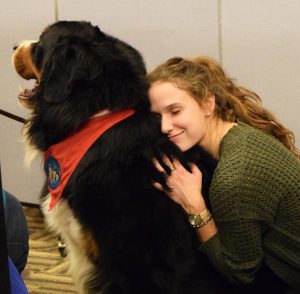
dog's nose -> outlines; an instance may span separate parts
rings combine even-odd
[[[15,51],[19,46],[18,44],[17,44],[13,46],[13,50]]]

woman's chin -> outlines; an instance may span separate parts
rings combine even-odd
[[[184,152],[190,149],[194,146],[194,144],[190,144],[183,142],[174,142],[179,148],[180,150]]]

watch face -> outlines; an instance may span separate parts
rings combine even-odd
[[[210,212],[206,209],[204,211],[198,214],[188,214],[188,220],[192,227],[197,228],[202,227],[202,226],[207,224],[212,218],[212,216]]]
[[[189,221],[191,225],[199,225],[202,221],[202,219],[200,215],[198,214],[190,214],[188,217]]]

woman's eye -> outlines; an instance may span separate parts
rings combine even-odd
[[[172,110],[171,113],[173,115],[179,114],[178,113],[182,110],[178,109],[174,109],[176,110]]]

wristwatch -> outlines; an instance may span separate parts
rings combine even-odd
[[[202,227],[208,223],[212,218],[212,216],[208,209],[205,209],[205,210],[201,212],[196,214],[192,213],[188,213],[188,220],[192,227],[194,228],[198,228]]]

